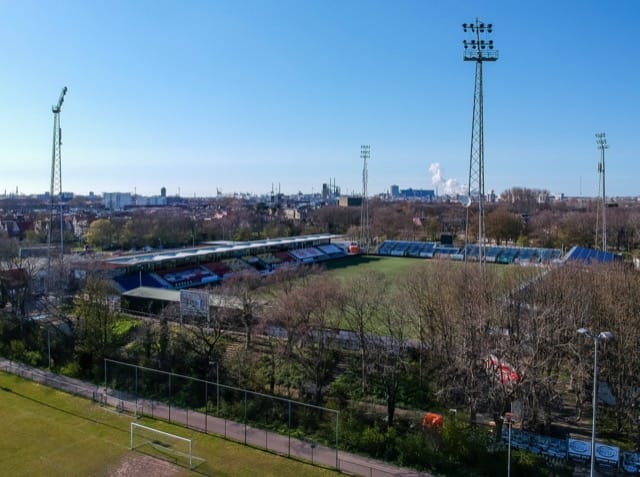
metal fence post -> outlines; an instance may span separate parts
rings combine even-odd
[[[339,460],[338,453],[339,433],[339,416],[340,412],[336,410],[336,446],[335,444],[336,450],[336,467],[339,471]]]
[[[291,406],[291,400],[288,400],[288,456],[291,457]]]
[[[208,381],[205,380],[205,435],[207,432],[208,410]]]
[[[247,440],[247,392],[245,389],[244,396],[244,422],[245,426],[244,435],[244,443],[246,446]]]

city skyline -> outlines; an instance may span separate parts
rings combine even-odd
[[[385,192],[393,184],[416,189],[464,188],[468,174],[474,67],[463,61],[462,23],[478,19],[494,25],[493,36],[501,61],[486,66],[484,74],[485,152],[485,190],[499,193],[510,187],[536,188],[573,196],[597,196],[599,154],[594,133],[607,133],[607,196],[639,196],[635,178],[640,171],[633,140],[640,126],[636,113],[640,94],[635,87],[634,28],[640,19],[640,6],[631,0],[616,1],[614,9],[597,1],[540,2],[534,5],[503,1],[415,2],[281,1],[273,2],[114,2],[104,4],[36,1],[6,4],[0,23],[0,37],[6,46],[5,73],[0,81],[5,94],[0,119],[3,135],[0,191],[40,194],[50,189],[52,108],[65,85],[69,89],[61,112],[63,190],[82,194],[119,191],[156,196],[163,186],[171,196],[216,196],[216,191],[267,194],[273,186],[284,193],[319,192],[322,184],[334,178],[344,195],[362,192],[361,144],[372,146],[368,169],[370,195]]]

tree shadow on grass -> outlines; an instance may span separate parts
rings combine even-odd
[[[48,403],[13,390],[13,389],[5,387],[0,387],[0,390],[6,392],[14,394],[16,396],[56,411],[75,417],[119,431],[125,434],[129,434],[129,429],[123,429],[114,425],[74,412],[68,410]]]

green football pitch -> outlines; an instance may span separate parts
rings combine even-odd
[[[111,477],[146,476],[163,477],[209,475],[232,477],[259,476],[298,476],[313,477],[337,476],[337,472],[317,467],[176,426],[147,419],[138,420],[139,423],[192,439],[194,455],[205,461],[192,471],[164,460],[160,460],[142,452],[130,450],[130,425],[132,418],[101,407],[92,401],[67,394],[0,371],[0,421],[2,425],[0,436],[0,474],[14,476],[102,476]]]
[[[412,267],[422,263],[426,263],[425,259],[381,256],[371,255],[361,255],[348,257],[341,259],[330,261],[324,263],[325,268],[335,276],[341,279],[347,279],[374,271],[378,272],[385,276],[392,281]]]

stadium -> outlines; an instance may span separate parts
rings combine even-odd
[[[198,247],[108,258],[101,261],[100,268],[106,271],[118,284],[122,291],[127,291],[140,286],[178,290],[217,283],[243,270],[254,270],[263,275],[267,275],[283,264],[310,264],[343,257],[348,254],[346,246],[342,243],[338,244],[332,242],[341,237],[330,234],[317,234],[297,237],[269,239],[247,242],[234,242],[228,241],[208,243]]]
[[[98,267],[116,282],[121,292],[125,293],[136,288],[145,287],[178,290],[216,284],[242,271],[251,270],[265,276],[284,265],[311,265],[339,259],[358,253],[357,247],[340,235],[328,234],[314,234],[243,242],[227,241],[216,241],[189,248],[158,251],[99,259]],[[528,266],[546,266],[571,261],[609,263],[620,258],[616,254],[575,246],[564,255],[562,249],[491,245],[485,247],[484,254],[487,263]],[[387,240],[379,245],[373,254],[380,256],[432,259],[448,259],[456,261],[477,261],[480,254],[479,244],[471,244],[461,247],[434,242]]]
[[[169,250],[160,250],[97,259],[97,268],[115,283],[121,295],[122,308],[134,312],[158,312],[168,305],[182,302],[186,297],[186,290],[214,286],[239,273],[256,273],[265,278],[281,267],[320,264],[360,255],[359,249],[341,235],[327,234],[308,235],[239,242],[233,241],[220,241],[204,243],[194,247]],[[609,263],[620,258],[616,254],[576,246],[563,255],[562,249],[490,245],[485,247],[484,256],[488,264],[536,267],[548,267],[571,261],[586,263]],[[436,242],[387,240],[382,242],[370,256],[384,257],[477,262],[480,256],[479,244],[468,244],[462,247]],[[227,300],[220,307],[234,306]],[[95,261],[90,267],[96,268]]]

